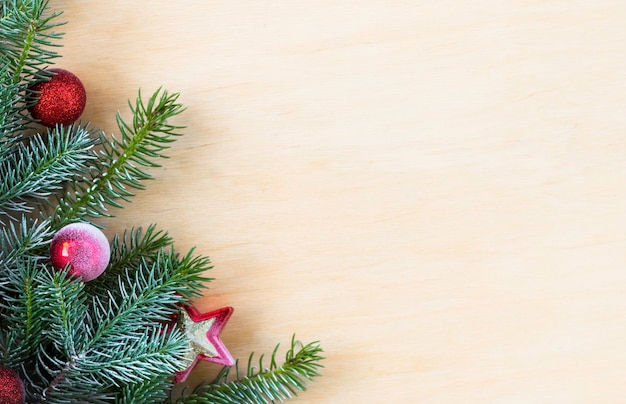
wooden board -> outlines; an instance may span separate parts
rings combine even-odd
[[[626,3],[618,1],[461,0],[421,1],[133,1],[51,1],[52,8],[65,11],[64,58],[57,63],[82,77],[90,97],[83,118],[113,134],[116,110],[128,116],[126,103],[141,88],[147,95],[160,86],[179,93],[188,111],[176,122],[187,126],[186,135],[174,144],[164,168],[153,172],[157,178],[108,224],[107,234],[154,222],[171,233],[181,250],[196,246],[198,252],[212,256],[214,283],[197,305],[203,311],[231,304],[236,310],[222,336],[234,356],[246,359],[249,351],[270,352],[276,342],[287,343],[294,332],[301,341],[321,340],[327,355],[325,374],[297,403],[620,403],[626,401],[626,236]]]

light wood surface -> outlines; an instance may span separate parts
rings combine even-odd
[[[174,235],[180,250],[192,247],[212,257],[214,282],[197,307],[206,310],[232,304],[236,310],[222,336],[234,356],[246,359],[249,351],[270,352],[276,342],[287,343],[294,331],[302,341],[321,340],[327,355],[323,377],[295,402],[302,403],[626,403],[626,2],[587,0],[574,2],[529,0],[351,1],[51,1],[52,7],[66,12],[64,57],[57,64],[81,76],[90,97],[83,118],[108,132],[115,133],[114,116],[140,88],[148,95],[159,86],[179,92],[188,111],[176,122],[189,126],[150,186],[107,223],[109,233],[154,222]]]

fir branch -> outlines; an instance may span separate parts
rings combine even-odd
[[[118,277],[118,285],[114,288],[108,289],[104,297],[94,296],[93,316],[100,319],[98,327],[95,332],[94,339],[102,338],[108,335],[115,335],[142,328],[149,325],[155,321],[168,321],[178,311],[177,306],[187,302],[191,298],[200,296],[207,280],[202,274],[210,268],[208,259],[204,257],[196,257],[192,255],[193,250],[181,260],[177,259],[176,254],[172,251],[168,253],[163,252],[159,253],[159,258],[153,263],[142,261],[136,270],[125,269]]]
[[[224,368],[213,383],[199,386],[190,394],[185,394],[175,402],[181,404],[262,404],[285,400],[297,395],[298,391],[306,390],[306,382],[311,380],[320,375],[319,370],[322,366],[320,362],[324,359],[321,355],[323,351],[318,342],[314,342],[300,346],[293,336],[291,346],[286,355],[284,364],[279,366],[276,361],[278,345],[272,353],[269,368],[264,368],[262,355],[259,360],[259,371],[253,365],[253,354],[249,359],[246,375],[240,378],[237,364],[235,380],[228,381],[231,368]]]
[[[7,64],[0,66],[0,103],[0,161],[2,161],[9,153],[13,145],[17,143],[22,138],[18,134],[23,127],[23,121],[21,118],[21,108],[20,104],[23,100],[20,94],[21,89],[21,85],[11,83],[10,74]]]
[[[145,381],[164,379],[188,365],[187,354],[190,348],[185,335],[177,328],[166,333],[166,326],[161,324],[153,324],[146,328],[121,334],[92,339],[89,348],[71,357],[56,373],[45,390],[45,396],[52,392],[70,394],[65,390],[77,385],[91,385],[94,390],[103,393],[109,390],[112,397],[122,386],[135,385],[135,388],[127,388],[125,394],[147,394],[147,389],[151,384]],[[143,384],[143,388],[136,389]]]
[[[59,46],[57,41],[64,35],[53,30],[66,23],[55,21],[61,13],[56,12],[46,15],[48,0],[31,0],[17,1],[4,1],[0,20],[0,37],[3,41],[0,51],[0,61],[8,66],[11,73],[11,83],[16,84],[21,83],[26,79],[31,81],[45,78],[41,71],[41,67],[50,64],[53,59],[60,55],[50,48]]]
[[[187,337],[177,329],[167,332],[159,322],[169,322],[178,310],[178,305],[187,301],[188,296],[197,296],[203,285],[204,279],[201,274],[207,269],[208,260],[202,257],[194,257],[191,253],[179,260],[173,252],[168,254],[162,253],[152,265],[142,262],[136,271],[125,270],[119,275],[117,288],[106,291],[106,297],[93,295],[87,322],[76,323],[74,332],[84,333],[86,339],[80,351],[76,351],[64,364],[57,369],[46,389],[46,394],[63,390],[79,383],[107,386],[141,383],[147,379],[173,374],[188,365],[186,352],[189,348]]]
[[[59,46],[58,42],[62,35],[54,30],[65,23],[56,20],[61,13],[51,13],[47,12],[48,0],[8,0],[3,2],[0,11],[0,66],[4,67],[0,75],[5,90],[0,98],[4,106],[0,118],[0,137],[5,139],[0,140],[0,157],[4,157],[2,150],[6,149],[2,143],[13,140],[20,140],[23,135],[21,130],[26,128],[32,120],[26,109],[35,102],[36,98],[30,87],[38,81],[49,79],[51,74],[43,69],[59,56],[53,49]]]
[[[163,402],[167,397],[167,391],[172,389],[171,376],[160,376],[147,379],[140,383],[128,384],[124,385],[117,393],[115,400],[115,404],[126,404],[130,403],[137,404],[146,404]]]
[[[54,271],[42,272],[43,280],[41,284],[47,287],[39,288],[38,299],[45,310],[48,325],[44,334],[51,344],[66,358],[76,357],[77,353],[82,351],[90,334],[87,321],[87,295],[85,291],[85,283],[77,280],[66,271]]]
[[[26,258],[20,260],[20,265],[3,273],[5,281],[0,282],[0,293],[3,298],[0,302],[0,310],[2,310],[2,321],[0,329],[0,333],[4,335],[4,343],[13,345],[4,345],[5,356],[4,363],[8,366],[18,366],[32,355],[36,355],[40,348],[44,338],[43,331],[46,327],[47,315],[42,301],[38,298],[42,288],[41,278],[46,269],[35,260]]]
[[[8,303],[15,300],[23,299],[33,285],[28,286],[33,280],[33,274],[28,273],[41,258],[41,250],[46,247],[52,235],[47,220],[39,223],[35,220],[28,219],[23,216],[18,226],[15,222],[11,222],[8,227],[0,228],[0,337],[3,331],[9,333],[10,327],[5,325],[5,312],[13,310],[18,311],[24,307],[20,304],[14,305]]]
[[[179,261],[173,252],[167,255],[163,253],[152,265],[143,264],[137,271],[126,270],[120,275],[117,290],[108,290],[105,298],[93,295],[89,315],[85,317],[92,320],[72,325],[74,332],[84,333],[85,342],[81,344],[81,349],[70,356],[67,362],[57,367],[46,390],[46,394],[81,383],[106,386],[142,382],[146,379],[172,374],[188,365],[186,355],[189,345],[186,336],[176,328],[169,332],[158,322],[169,322],[178,310],[178,305],[187,301],[186,295],[197,295],[204,279],[200,274],[206,270],[206,260],[201,257],[194,257],[190,254]]]
[[[107,291],[107,297],[94,296],[93,316],[100,319],[90,345],[94,346],[102,340],[113,340],[124,337],[128,333],[143,329],[156,321],[168,321],[176,311],[175,306],[181,299],[176,293],[177,284],[166,279],[167,273],[162,270],[164,264],[156,263],[150,267],[146,267],[132,274],[127,271],[119,277],[118,290]],[[161,279],[157,276],[165,276]]]
[[[72,184],[72,191],[67,193],[60,201],[54,215],[55,223],[58,227],[85,216],[94,217],[108,216],[107,206],[122,207],[120,200],[128,202],[134,194],[129,189],[144,189],[142,181],[152,179],[152,175],[145,171],[142,167],[160,167],[154,160],[158,158],[165,158],[161,151],[167,149],[176,136],[181,136],[176,131],[183,127],[167,124],[167,120],[181,113],[184,109],[177,101],[179,94],[170,95],[165,91],[158,89],[145,104],[139,94],[134,107],[129,103],[133,118],[132,126],[126,123],[118,112],[117,121],[121,136],[120,141],[112,136],[110,140],[103,135],[100,140],[102,148],[98,161],[90,170],[92,177],[83,179]]]
[[[139,264],[143,261],[148,263],[152,263],[158,259],[160,253],[165,249],[173,245],[173,240],[165,230],[156,230],[156,225],[152,224],[144,231],[141,227],[125,230],[121,236],[116,234],[111,242],[111,257],[109,267],[101,276],[87,284],[88,290],[98,293],[98,290],[109,290],[117,286],[117,280],[119,275],[126,269],[131,270],[139,268]]]
[[[113,399],[113,395],[111,391],[112,386],[104,386],[94,379],[90,377],[77,378],[71,383],[66,382],[65,374],[59,374],[59,379],[54,381],[48,386],[41,389],[39,394],[31,394],[31,400],[26,402],[41,404],[75,404],[79,403],[84,404],[110,404]]]
[[[117,275],[125,268],[131,267],[139,263],[141,259],[145,259],[149,257],[155,258],[162,250],[173,245],[173,240],[165,230],[157,230],[155,224],[152,224],[144,231],[141,227],[128,230],[124,230],[122,236],[115,235],[111,244],[111,261],[112,263],[105,273],[108,275]]]
[[[133,383],[140,383],[155,376],[171,375],[189,365],[186,357],[190,348],[186,337],[180,330],[176,329],[166,332],[166,325],[156,325],[138,332],[133,332],[112,340],[103,341],[78,360],[76,370],[93,374],[106,383],[117,385]]]
[[[18,334],[15,330],[6,329],[3,325],[0,329],[0,363],[7,366],[19,364],[21,357],[19,350],[21,347]]]
[[[206,276],[207,271],[213,268],[209,257],[200,255],[195,255],[195,248],[191,248],[186,255],[176,261],[177,271],[182,275],[179,281],[181,285],[177,293],[185,300],[181,303],[187,304],[193,298],[201,297],[204,291],[207,287],[207,283],[214,279]]]
[[[64,182],[69,180],[84,169],[85,164],[96,157],[90,152],[94,142],[91,137],[92,131],[86,126],[72,126],[58,127],[54,130],[50,130],[46,139],[38,133],[29,139],[28,143],[19,143],[12,151],[0,164],[0,215],[7,215],[11,211],[31,212],[33,208],[29,203],[29,199],[35,198],[45,201],[55,192],[61,189]]]
[[[4,263],[7,269],[16,268],[17,266],[16,262],[26,256],[33,258],[43,258],[42,250],[46,248],[53,235],[49,220],[44,220],[40,221],[27,218],[23,215],[18,224],[11,222],[0,230],[0,263]],[[3,276],[4,269],[0,264],[0,283]]]

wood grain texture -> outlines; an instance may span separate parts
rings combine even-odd
[[[575,2],[533,0],[349,1],[109,1],[51,1],[67,18],[64,58],[57,63],[82,77],[90,97],[83,119],[114,133],[114,116],[141,87],[146,94],[161,86],[180,93],[187,110],[178,122],[189,126],[154,181],[108,224],[109,235],[128,227],[153,223],[169,230],[182,250],[193,246],[213,259],[216,280],[198,306],[203,310],[231,304],[236,310],[222,337],[235,356],[245,358],[250,351],[270,352],[276,342],[287,343],[294,331],[302,341],[321,339],[327,355],[325,374],[297,403],[620,403],[625,402],[626,332],[626,113],[626,2],[587,0]]]

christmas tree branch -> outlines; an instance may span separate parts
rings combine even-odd
[[[7,227],[0,229],[0,349],[6,349],[11,356],[15,353],[8,347],[13,346],[11,340],[19,344],[24,343],[27,352],[32,352],[30,341],[33,335],[29,330],[33,311],[31,306],[35,277],[42,269],[37,263],[42,257],[37,253],[47,246],[47,242],[52,237],[47,220],[40,223],[23,217],[18,226],[14,221]],[[16,324],[27,324],[25,328],[18,328],[12,331]]]
[[[89,351],[78,359],[74,367],[67,375],[68,379],[72,377],[72,372],[86,373],[95,375],[106,384],[120,385],[138,383],[153,376],[170,375],[184,368],[188,363],[186,357],[187,351],[190,349],[186,338],[180,330],[176,329],[166,332],[166,326],[160,325],[154,325],[151,327],[113,340],[103,341],[98,346],[97,352]]]
[[[50,228],[50,224],[48,220],[43,220],[40,222],[36,220],[31,220],[23,215],[18,225],[16,222],[11,222],[6,226],[0,230],[0,283],[5,275],[5,271],[16,268],[17,266],[16,262],[26,255],[32,258],[44,258],[39,254],[41,250],[47,248],[53,233]]]
[[[176,131],[182,127],[166,124],[167,120],[183,111],[182,105],[177,102],[178,94],[169,95],[166,91],[159,89],[149,99],[145,105],[140,93],[133,108],[132,104],[133,121],[132,126],[126,123],[118,113],[117,120],[122,139],[101,137],[101,149],[98,163],[91,168],[92,177],[72,183],[72,190],[59,200],[59,204],[54,214],[55,223],[58,227],[85,216],[95,217],[108,216],[106,206],[122,207],[119,200],[128,201],[133,194],[129,189],[144,189],[142,182],[153,177],[140,167],[159,167],[153,159],[166,157],[161,153],[179,135]]]
[[[87,321],[88,316],[86,302],[87,296],[84,290],[84,282],[78,282],[65,271],[55,271],[44,273],[47,278],[42,284],[48,285],[45,289],[40,291],[38,298],[42,303],[48,315],[47,328],[43,333],[54,347],[66,357],[72,358],[82,351],[90,334]]]
[[[3,106],[0,112],[0,158],[4,158],[6,149],[24,137],[22,132],[32,120],[26,109],[36,101],[33,92],[30,88],[35,82],[49,78],[50,74],[43,69],[59,56],[52,48],[59,46],[58,41],[64,34],[55,32],[54,29],[66,23],[56,21],[60,13],[47,13],[48,0],[7,0],[0,3],[0,65],[2,69],[0,75],[4,89],[0,94],[0,101]]]
[[[140,383],[128,384],[122,387],[121,391],[118,392],[115,398],[115,404],[142,403],[156,403],[163,402],[167,397],[167,391],[172,388],[171,377],[162,375],[162,376],[146,379]]]
[[[183,300],[181,296],[177,295],[177,289],[181,284],[172,279],[171,270],[174,266],[171,258],[164,256],[162,261],[158,261],[152,264],[143,263],[135,272],[127,270],[119,276],[117,290],[107,291],[106,297],[95,296],[93,312],[96,317],[101,319],[95,331],[91,344],[95,344],[101,339],[113,338],[148,326],[155,321],[167,321],[176,311],[176,305]]]
[[[320,362],[324,359],[321,355],[322,350],[317,341],[305,345],[299,345],[293,336],[291,346],[286,355],[284,363],[279,366],[276,361],[278,345],[272,354],[269,367],[265,369],[262,355],[259,360],[259,371],[253,365],[253,355],[249,357],[247,372],[242,378],[239,374],[239,369],[236,364],[235,380],[228,381],[231,368],[224,368],[211,384],[198,386],[191,394],[185,394],[175,402],[179,404],[263,404],[286,400],[296,395],[298,391],[306,390],[306,382],[311,380],[320,375],[319,370],[322,366]]]
[[[54,21],[61,13],[44,14],[48,6],[48,0],[30,0],[18,1],[3,1],[1,12],[0,25],[0,38],[4,39],[0,50],[0,60],[9,67],[11,74],[11,83],[18,84],[28,77],[31,81],[44,78],[41,67],[50,63],[59,54],[48,48],[60,45],[54,42],[62,37],[62,33],[50,32],[65,23]]]
[[[118,285],[91,296],[91,305],[85,305],[81,292],[88,289],[80,282],[80,294],[70,295],[74,290],[67,290],[63,280],[63,272],[52,277],[61,281],[53,282],[49,296],[55,296],[58,308],[46,306],[53,319],[51,329],[47,334],[51,343],[61,350],[67,361],[63,363],[45,358],[40,361],[43,367],[57,370],[49,371],[51,381],[45,389],[46,397],[71,397],[71,387],[79,383],[92,386],[93,391],[100,394],[105,390],[117,391],[112,386],[129,386],[123,394],[135,397],[146,396],[163,397],[155,392],[148,393],[145,380],[158,379],[176,372],[189,365],[187,354],[189,347],[188,338],[176,326],[170,330],[167,324],[178,313],[179,305],[200,294],[207,280],[201,275],[211,267],[206,257],[194,256],[192,251],[180,259],[172,250],[168,253],[161,251],[152,263],[142,259],[133,270],[126,268],[118,275]],[[159,240],[152,237],[153,233],[149,232],[148,240]],[[63,347],[57,347],[58,341],[63,341]],[[89,306],[89,314],[81,310]],[[68,340],[67,335],[74,335],[73,339]],[[72,295],[72,302],[66,300]]]
[[[155,258],[163,249],[172,246],[173,240],[165,230],[156,230],[156,225],[152,224],[144,231],[142,228],[134,228],[124,231],[122,236],[115,235],[111,244],[111,258],[112,264],[104,275],[109,276],[117,276],[123,268],[129,268],[140,262],[140,260],[149,257]]]
[[[94,295],[94,315],[101,320],[93,338],[97,339],[106,335],[123,333],[131,329],[137,329],[148,325],[155,321],[168,321],[178,310],[177,305],[188,303],[189,299],[200,296],[208,279],[202,274],[211,268],[208,258],[199,256],[193,256],[193,249],[183,258],[179,260],[173,251],[159,253],[158,259],[151,263],[143,261],[134,269],[125,269],[118,277],[118,286],[107,291],[105,296]]]
[[[7,83],[0,86],[0,161],[2,161],[9,153],[13,145],[17,143],[21,138],[19,132],[23,127],[23,121],[21,118],[21,111],[20,104],[23,100],[20,94],[21,85],[11,83],[11,76],[7,64],[0,67],[0,83]]]
[[[87,285],[88,289],[95,293],[99,290],[105,290],[114,289],[117,284],[118,276],[126,269],[132,270],[137,268],[142,261],[151,263],[157,260],[163,250],[173,245],[173,240],[166,231],[160,230],[156,230],[156,226],[152,224],[145,231],[141,228],[134,228],[124,231],[121,237],[116,234],[111,243],[111,261],[109,266],[105,272],[98,278]]]
[[[67,362],[57,365],[58,369],[51,377],[52,381],[46,389],[46,393],[61,397],[65,389],[80,383],[99,385],[105,387],[140,383],[144,380],[173,374],[188,365],[187,352],[189,348],[187,337],[177,328],[166,331],[167,325],[161,324],[171,321],[181,303],[186,303],[190,296],[198,296],[205,280],[201,274],[208,269],[208,261],[202,257],[194,257],[191,253],[179,260],[173,252],[166,254],[162,252],[157,260],[150,265],[143,261],[135,271],[124,270],[118,277],[118,285],[115,291],[108,290],[105,297],[93,295],[89,315],[82,315],[77,309],[72,315],[60,293],[53,290],[61,307],[53,310],[56,323],[49,335],[64,342]],[[66,340],[65,335],[75,335],[76,343]],[[81,302],[81,296],[74,296],[75,301]],[[78,322],[67,322],[68,316]]]
[[[0,184],[0,216],[5,215],[10,218],[9,212],[29,212],[34,208],[28,204],[29,199],[35,198],[46,201],[52,193],[61,189],[63,182],[68,181],[84,168],[87,162],[96,158],[90,151],[94,143],[91,132],[87,127],[73,126],[59,127],[49,133],[45,140],[40,134],[32,136],[27,143],[19,143],[13,148],[12,152],[0,162],[0,176],[3,180]]]
[[[41,279],[43,273],[45,273],[45,268],[33,259],[25,258],[19,261],[20,265],[5,272],[3,277],[4,281],[0,283],[0,308],[3,314],[0,326],[0,333],[5,336],[2,340],[11,344],[1,348],[5,353],[4,363],[18,365],[31,355],[36,354],[39,350],[44,337],[45,322],[47,318],[42,314],[45,312],[43,303],[39,298],[39,293],[43,290]]]

